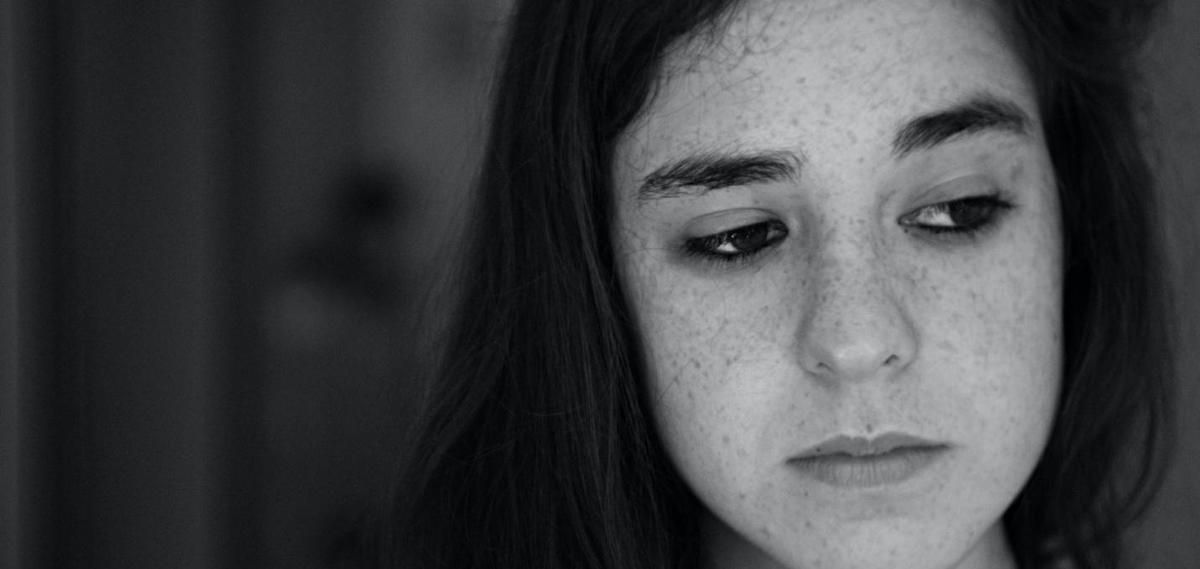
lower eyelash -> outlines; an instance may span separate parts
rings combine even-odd
[[[689,240],[683,248],[685,255],[690,258],[694,258],[703,262],[724,267],[735,266],[749,262],[765,251],[770,248],[769,246],[755,251],[730,255],[722,255],[712,253],[701,246]]]

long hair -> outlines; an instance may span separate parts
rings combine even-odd
[[[461,298],[451,319],[440,370],[397,488],[383,552],[388,566],[431,568],[683,568],[697,565],[699,503],[672,467],[655,430],[642,381],[642,350],[617,275],[609,233],[613,206],[611,168],[616,140],[653,98],[662,60],[671,47],[707,31],[716,34],[738,0],[529,0],[521,2],[511,22],[464,259]],[[1069,558],[1081,569],[1117,567],[1119,535],[1155,485],[1170,366],[1149,169],[1138,141],[1130,62],[1152,10],[1147,2],[1004,0],[1015,46],[1033,75],[1062,199],[1068,265],[1065,286],[1063,395],[1048,448],[1031,479],[1004,518],[1021,567],[1042,567],[1054,555]],[[1130,447],[1143,449],[1127,473],[1120,459]]]
[[[1042,567],[1055,557],[1070,559],[1076,568],[1123,567],[1123,531],[1141,514],[1160,485],[1172,439],[1173,410],[1170,401],[1174,363],[1169,329],[1167,288],[1152,173],[1141,141],[1146,138],[1137,121],[1145,103],[1138,91],[1137,59],[1160,4],[1154,0],[1018,1],[1007,2],[1012,39],[1033,76],[1051,159],[1057,176],[1066,251],[1064,292],[1064,369],[1061,398],[1050,440],[1035,472],[1004,518],[1007,532],[1021,567]]]
[[[694,551],[692,498],[667,461],[655,435],[636,371],[639,349],[618,283],[609,238],[611,158],[614,138],[637,114],[656,82],[656,61],[670,44],[715,18],[721,3],[692,0],[642,2],[537,0],[521,3],[512,21],[473,215],[462,278],[462,299],[451,325],[442,370],[396,500],[396,516],[402,521],[389,550],[412,567],[482,568],[486,567],[541,568],[680,567]]]

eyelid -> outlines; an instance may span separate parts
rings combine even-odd
[[[779,218],[766,210],[755,208],[738,208],[740,209],[725,210],[700,216],[687,223],[682,233],[685,240],[708,237]]]
[[[977,170],[965,172],[961,170],[956,174],[934,178],[934,183],[921,183],[921,188],[909,196],[905,203],[919,205],[906,207],[902,217],[926,207],[946,203],[950,203],[974,197],[992,196],[1003,202],[1013,203],[1013,197],[994,176]]]

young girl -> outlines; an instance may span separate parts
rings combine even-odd
[[[1146,1],[948,0],[528,0],[515,12],[470,234],[461,306],[453,318],[444,364],[395,503],[389,565],[406,567],[617,568],[1092,568],[1120,566],[1123,531],[1144,505],[1157,480],[1170,365],[1150,179],[1135,123],[1132,63],[1154,7]]]

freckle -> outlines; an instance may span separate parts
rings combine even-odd
[[[728,435],[724,435],[723,434],[722,439],[723,444],[727,445],[727,446],[731,443],[730,439]]]

